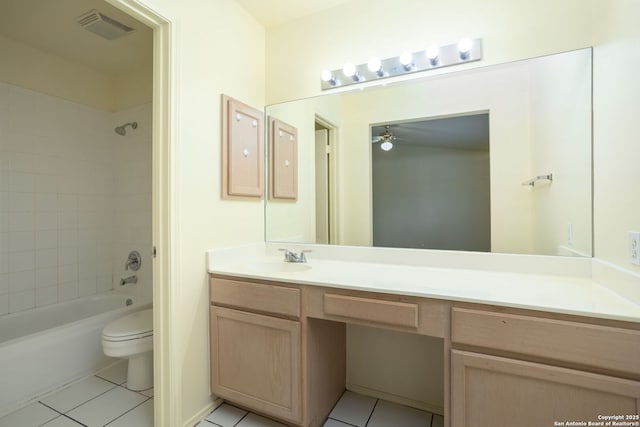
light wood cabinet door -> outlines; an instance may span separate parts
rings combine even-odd
[[[475,353],[452,350],[452,427],[489,426],[507,426],[532,427],[562,425],[568,421],[599,422],[598,415],[634,415],[640,412],[640,382],[541,364]]]
[[[218,396],[268,415],[298,423],[302,419],[301,400],[301,328],[299,322],[218,307],[211,307],[211,371],[213,392]]]

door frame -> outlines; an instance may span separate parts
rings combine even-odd
[[[174,207],[175,191],[175,165],[172,159],[177,124],[174,99],[175,77],[175,62],[174,58],[175,46],[174,20],[168,15],[148,6],[137,0],[105,0],[110,4],[153,29],[153,95],[152,108],[153,112],[152,137],[152,240],[154,257],[153,264],[154,392],[154,425],[181,425],[181,401],[171,397],[171,390],[178,390],[181,383],[180,370],[173,368],[178,360],[175,342],[175,333],[176,325],[172,323],[176,291],[173,285],[176,281],[178,263],[175,254],[175,244],[177,233],[177,211]]]
[[[317,114],[316,113],[314,122],[320,125],[328,130],[328,145],[329,169],[328,177],[329,183],[328,187],[329,197],[329,207],[328,211],[329,227],[329,240],[330,244],[340,244],[339,237],[340,225],[338,221],[339,201],[339,189],[337,185],[339,174],[338,169],[339,163],[337,154],[339,150],[338,140],[339,128],[332,121],[328,120]]]

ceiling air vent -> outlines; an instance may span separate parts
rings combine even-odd
[[[76,18],[76,22],[82,26],[83,28],[109,40],[113,40],[135,31],[134,29],[103,14],[96,10],[92,10]]]

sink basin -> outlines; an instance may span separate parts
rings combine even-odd
[[[267,273],[278,273],[297,272],[309,270],[313,267],[305,263],[289,263],[282,261],[264,261],[262,262],[257,262],[246,265],[247,269],[258,272]]]

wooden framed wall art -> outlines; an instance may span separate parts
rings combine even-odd
[[[264,191],[264,148],[263,139],[264,125],[263,112],[228,96],[222,94],[222,199],[242,199],[247,198],[262,199]]]
[[[269,118],[269,189],[269,197],[273,199],[282,199],[297,200],[298,190],[298,175],[297,128],[275,118]]]

